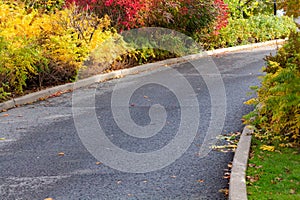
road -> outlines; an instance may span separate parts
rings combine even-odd
[[[0,173],[0,199],[6,200],[15,199],[24,199],[29,200],[51,198],[58,200],[71,199],[222,199],[227,199],[220,190],[228,187],[228,179],[223,178],[224,173],[233,158],[233,152],[211,151],[211,145],[223,143],[214,139],[216,135],[239,131],[243,128],[241,117],[253,108],[242,103],[252,97],[247,95],[250,86],[259,84],[258,76],[262,75],[261,68],[264,64],[263,57],[275,52],[274,47],[266,47],[259,49],[225,54],[212,57],[214,63],[221,75],[227,99],[219,99],[222,90],[215,79],[207,74],[197,71],[197,67],[207,61],[200,60],[169,67],[162,67],[156,70],[92,85],[72,93],[66,93],[60,96],[9,110],[0,114]],[[143,162],[118,154],[106,146],[106,139],[100,140],[94,139],[93,134],[98,132],[90,120],[96,118],[106,136],[114,145],[129,152],[145,155]],[[132,123],[139,127],[145,128],[149,126],[149,130],[156,131],[152,136],[146,131],[135,137],[120,128],[117,122],[118,115],[114,115],[120,110],[122,115],[124,109],[128,109],[131,119],[123,120],[124,129],[132,129]],[[176,146],[166,153],[157,151],[170,143],[181,129],[181,120],[187,120],[187,125],[183,128],[182,147],[178,140]],[[112,100],[115,91],[123,92],[143,81],[145,85],[135,90],[129,99]],[[161,156],[147,157],[147,152],[159,152]],[[211,142],[205,142],[208,131],[212,131]],[[170,87],[160,85],[161,82],[170,82]],[[92,148],[97,142],[101,143],[100,147]],[[183,118],[187,111],[193,113]],[[89,102],[92,98],[91,104],[96,105],[90,107]],[[107,154],[99,155],[109,149]],[[222,105],[226,112],[222,113]],[[215,88],[213,82],[208,80],[216,81]],[[176,77],[170,76],[174,72]],[[162,125],[160,115],[164,121]],[[173,83],[178,80],[178,85]],[[193,104],[197,99],[197,105]],[[219,101],[226,104],[218,104]],[[220,121],[224,120],[224,126]]]

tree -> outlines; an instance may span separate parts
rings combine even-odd
[[[283,9],[286,13],[286,15],[295,17],[295,18],[300,16],[300,0],[278,0],[278,7],[279,9]]]
[[[264,14],[271,14],[273,10],[273,0],[258,0],[260,1],[254,0],[224,0],[225,3],[228,4],[230,12],[231,17],[234,18],[248,18],[259,13]]]

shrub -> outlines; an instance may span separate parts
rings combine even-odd
[[[273,0],[259,0],[261,1],[253,0],[224,0],[225,3],[228,4],[229,9],[230,17],[234,19],[243,18],[248,18],[255,15],[262,14],[269,15],[273,14]]]
[[[62,9],[65,3],[65,1],[63,0],[22,0],[17,0],[18,2],[18,4],[24,4],[26,9],[28,10],[32,9],[36,9],[40,11],[38,12],[45,13],[53,13],[57,11]]]
[[[0,51],[0,78],[2,85],[0,85],[2,94],[1,96],[3,97],[11,91],[15,91],[17,93],[23,93],[23,87],[26,86],[26,80],[31,77],[37,74],[37,69],[35,63],[46,60],[41,56],[40,48],[31,40],[27,36],[24,30],[28,24],[32,21],[34,17],[34,13],[26,15],[25,11],[17,6],[12,4],[6,4],[0,1],[0,20],[1,18],[0,27],[1,48]]]
[[[149,0],[82,0],[67,0],[67,5],[71,5],[73,3],[95,13],[100,17],[103,17],[106,13],[112,21],[112,25],[120,32],[123,30],[128,30],[133,28],[148,27],[160,27],[167,28],[181,32],[189,36],[201,35],[203,29],[210,29],[211,32],[224,26],[226,26],[227,19],[226,6],[222,0]],[[217,24],[214,22],[218,20]],[[199,34],[193,34],[197,32]]]
[[[137,29],[125,32],[122,34],[123,38],[126,42],[129,48],[126,53],[122,54],[120,58],[115,61],[111,67],[113,69],[117,69],[121,67],[131,67],[139,64],[157,61],[175,57],[182,56],[199,52],[200,50],[192,39],[178,32],[168,29],[160,28],[152,27],[154,28]]]
[[[300,0],[282,0],[278,2],[278,8],[283,9],[289,17],[290,16],[294,16],[295,18],[299,16],[300,16]]]
[[[297,33],[291,33],[289,40],[278,52],[276,56],[267,56],[267,65],[264,71],[268,73],[262,78],[262,86],[257,90],[258,96],[257,100],[260,104],[259,108],[248,115],[248,120],[250,116],[256,116],[256,119],[252,123],[258,127],[261,131],[262,137],[266,139],[271,143],[284,145],[285,144],[293,144],[300,145],[300,32]]]
[[[136,0],[132,1],[124,0],[67,0],[67,4],[68,6],[74,3],[84,9],[96,14],[102,18],[107,13],[112,21],[112,25],[120,32],[134,28],[147,27],[162,27],[180,32],[192,37],[198,41],[203,39],[206,34],[217,33],[218,30],[227,25],[227,7],[222,0],[151,0]],[[149,38],[143,37],[135,38],[128,42],[133,50],[127,51],[112,64],[111,69],[117,69],[132,66],[146,62],[150,62],[182,55],[182,53],[175,52],[170,52],[158,48],[156,42],[159,41],[166,40],[165,35],[156,35]],[[168,38],[175,45],[182,44],[186,41],[179,41],[181,38]]]
[[[285,16],[281,17],[264,15],[256,15],[258,16],[253,16],[248,19],[229,19],[229,23],[226,27],[219,30],[219,35],[215,36],[211,35],[203,45],[207,48],[214,48],[227,47],[246,44],[250,43],[261,42],[269,40],[285,38],[289,35],[290,31],[295,31],[297,27],[296,26],[292,18]]]
[[[217,7],[218,11],[219,12],[217,16],[217,20],[215,28],[215,30],[214,34],[217,35],[219,34],[219,30],[226,27],[228,24],[228,19],[229,15],[228,11],[229,9],[227,4],[225,4],[223,0],[215,0],[214,3]]]
[[[38,47],[30,44],[30,42],[23,40],[25,39],[20,38],[18,42],[16,38],[16,40],[9,42],[2,38],[1,37],[0,64],[0,82],[3,84],[0,86],[1,90],[0,89],[1,94],[0,97],[5,98],[9,94],[8,91],[12,90],[18,93],[23,92],[23,87],[26,86],[26,80],[32,77],[37,74],[37,69],[33,64],[38,62],[42,62],[44,60],[42,57]],[[19,41],[23,45],[16,45]]]
[[[78,6],[86,10],[90,11],[94,13],[101,18],[107,15],[110,17],[112,24],[118,31],[127,30],[133,28],[142,27],[143,23],[141,15],[148,12],[147,8],[147,4],[148,0],[66,0],[66,5],[69,6],[74,3]]]
[[[216,6],[212,0],[207,1],[201,0],[174,0],[170,1],[165,0],[161,1],[153,1],[151,6],[151,10],[147,24],[149,26],[154,26],[167,28],[178,31],[190,36],[194,33],[202,29],[212,25],[218,14]]]
[[[89,52],[96,48],[106,39],[116,34],[110,30],[109,18],[100,19],[87,13],[80,11],[75,8],[65,9],[55,13],[43,14],[34,9],[28,10],[21,6],[7,2],[0,1],[0,36],[1,40],[0,61],[0,76],[1,86],[0,84],[1,99],[6,98],[9,93],[18,95],[22,94],[25,89],[31,89],[46,86],[51,86],[75,80],[84,60],[86,60]]]

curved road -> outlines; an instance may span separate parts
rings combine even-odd
[[[241,117],[253,108],[242,103],[248,99],[249,86],[258,85],[260,81],[256,78],[263,73],[259,70],[264,64],[263,58],[271,53],[275,53],[275,47],[269,47],[220,55],[212,58],[219,70],[225,86],[226,98],[226,105],[216,105],[212,99],[212,92],[218,93],[218,84],[213,92],[208,89],[205,78],[194,68],[203,63],[205,58],[189,63],[177,65],[172,68],[162,67],[156,70],[96,84],[76,91],[77,97],[74,101],[82,108],[89,108],[88,101],[95,95],[94,113],[106,136],[114,145],[129,152],[133,152],[137,154],[157,151],[177,137],[184,109],[180,102],[182,100],[189,104],[194,97],[198,102],[199,115],[193,116],[189,115],[187,119],[199,121],[197,128],[192,134],[184,133],[189,137],[193,136],[189,148],[175,161],[161,169],[151,171],[151,166],[160,166],[175,154],[176,150],[180,151],[180,143],[174,150],[174,154],[163,155],[159,159],[150,161],[145,157],[144,161],[147,168],[150,172],[139,173],[123,172],[112,168],[106,162],[98,161],[83,145],[78,134],[78,127],[91,144],[98,141],[93,138],[91,130],[94,126],[89,122],[91,110],[87,109],[74,117],[72,110],[72,93],[68,93],[36,103],[12,109],[4,113],[0,113],[0,166],[0,200],[21,199],[30,200],[52,198],[57,200],[74,199],[152,199],[156,200],[169,199],[227,199],[220,190],[228,187],[228,180],[222,177],[233,157],[233,153],[212,151],[205,145],[208,155],[201,155],[201,149],[210,125],[216,131],[216,135],[239,131],[243,128]],[[111,106],[111,100],[115,85],[121,81],[121,92],[143,80],[151,78],[157,81],[161,80],[173,83],[183,77],[192,88],[192,93],[185,93],[186,89],[181,84],[171,85],[187,96],[178,98],[173,91],[154,82],[145,85],[134,91],[127,105],[132,121],[128,119],[128,123],[134,123],[141,127],[152,125],[157,129],[155,119],[157,113],[164,117],[165,122],[157,134],[149,136],[134,137],[124,133],[115,122]],[[220,121],[210,124],[213,115],[212,106],[226,106],[226,112],[215,115],[219,120],[225,114],[224,127],[219,127]],[[122,169],[136,171],[134,163],[127,164],[126,156],[117,160],[111,154],[108,158]],[[173,68],[180,77],[169,76]],[[73,123],[76,117],[83,120],[81,124]],[[94,151],[104,151],[106,147],[101,146]],[[213,140],[209,145],[213,145],[217,141]],[[149,108],[155,104],[161,104],[155,107]],[[113,105],[123,109],[122,105]],[[188,124],[186,130],[194,124]],[[149,113],[154,117],[152,122]],[[132,124],[128,124],[129,130]]]

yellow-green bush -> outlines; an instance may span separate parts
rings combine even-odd
[[[52,13],[60,9],[62,9],[65,3],[65,1],[63,0],[18,0],[20,4],[21,3],[24,3],[26,8],[28,9],[32,8],[37,9],[41,12],[46,13]]]
[[[271,143],[284,145],[287,144],[293,144],[300,145],[300,33],[291,33],[289,40],[278,52],[276,56],[267,56],[267,65],[264,71],[268,73],[263,78],[261,87],[257,91],[258,94],[257,103],[259,103],[258,109],[251,113],[246,117],[249,119],[255,117],[255,119],[251,122],[258,127],[261,132],[261,136]]]
[[[290,31],[295,31],[297,27],[292,18],[285,16],[280,17],[271,15],[262,15],[258,15],[252,16],[246,19],[241,18],[237,19],[229,19],[228,25],[220,30],[218,35],[212,35],[205,40],[203,45],[207,48],[221,48],[247,44],[251,43],[262,42],[275,39],[280,39],[285,38],[289,35]]]

